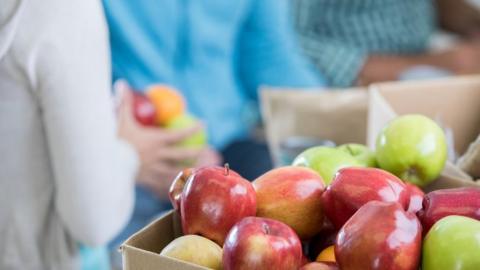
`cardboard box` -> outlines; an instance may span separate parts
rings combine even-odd
[[[424,189],[428,191],[437,189],[472,186],[480,187],[480,183],[473,181],[471,177],[454,164],[456,157],[463,155],[479,135],[480,131],[480,76],[468,76],[435,80],[408,82],[401,82],[378,84],[370,86],[367,141],[369,146],[374,148],[376,137],[385,124],[399,115],[416,113],[425,115],[437,121],[446,130],[447,138],[451,147],[450,156],[457,156],[448,162],[439,180]]]
[[[329,91],[312,89],[308,91],[296,90],[290,89],[290,90],[270,88],[263,88],[261,92],[262,114],[264,122],[267,139],[274,162],[277,166],[281,164],[280,158],[280,144],[286,139],[293,136],[303,136],[321,139],[331,140],[338,144],[354,142],[359,143],[366,143],[368,100],[367,88],[354,88],[346,90],[333,90]]]
[[[124,270],[208,270],[203,267],[160,255],[159,252],[169,243],[181,235],[181,228],[177,213],[173,210],[168,212],[129,238],[119,249],[122,253]]]
[[[368,142],[372,145],[379,130],[391,119],[397,115],[408,113],[421,113],[439,121],[446,127],[451,128],[456,152],[462,155],[480,133],[480,76],[431,81],[379,84],[371,86],[369,92],[364,88],[329,92],[321,91],[306,91],[267,89],[262,90],[262,105],[267,137],[274,157],[279,150],[280,142],[288,137],[300,135],[332,140],[339,144],[353,142],[364,143]],[[128,239],[122,246],[123,266],[125,270],[200,270],[205,268],[160,255],[160,251],[175,238],[181,236],[180,223],[176,211],[170,211]],[[440,179],[427,190],[465,186],[480,186],[452,163],[448,163]]]

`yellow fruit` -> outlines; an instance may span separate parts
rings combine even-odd
[[[196,235],[185,235],[174,240],[163,249],[160,253],[161,255],[192,263],[198,265],[217,270],[223,269],[222,264],[222,260],[223,250],[218,244],[204,237]]]
[[[164,85],[153,85],[148,88],[146,92],[147,96],[154,105],[156,110],[156,124],[160,125],[164,125],[169,121],[183,114],[185,110],[185,104],[184,100],[182,96],[179,92],[172,88],[168,86]]]
[[[334,246],[333,245],[326,248],[320,253],[316,259],[317,262],[336,262],[334,250]]]

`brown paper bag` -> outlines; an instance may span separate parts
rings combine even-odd
[[[313,90],[311,91],[291,90],[268,88],[263,88],[261,92],[262,114],[265,125],[266,133],[267,138],[274,162],[277,166],[281,164],[280,157],[280,146],[283,141],[290,137],[297,136],[302,136],[311,137],[324,140],[331,140],[338,144],[349,143],[353,142],[358,143],[365,143],[366,139],[366,125],[367,117],[368,95],[365,88],[361,88],[338,91]]]
[[[464,154],[469,146],[480,133],[480,76],[471,76],[428,81],[404,82],[377,84],[370,87],[367,141],[370,147],[374,147],[376,137],[383,126],[398,115],[413,113],[423,114],[435,120],[448,131],[447,138],[451,137],[452,151],[459,155]],[[451,162],[448,162],[440,179],[425,189],[429,190],[465,186],[480,186],[471,179],[472,178]]]

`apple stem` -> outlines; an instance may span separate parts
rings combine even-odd
[[[229,175],[229,169],[230,171],[229,165],[230,164],[226,163],[224,165],[224,175],[227,176]]]
[[[347,145],[347,148],[351,155],[353,155],[353,150],[352,150],[350,145]]]
[[[268,225],[267,224],[263,224],[263,228],[266,235],[269,235],[270,234],[270,230]]]

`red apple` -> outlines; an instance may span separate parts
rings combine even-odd
[[[256,179],[253,183],[257,196],[257,216],[274,219],[282,222],[290,226],[297,234],[302,239],[308,239],[319,233],[322,227],[324,216],[322,208],[321,196],[325,187],[324,183],[320,175],[316,172],[308,168],[288,166],[275,169],[268,172]]]
[[[339,269],[337,265],[335,263],[319,262],[313,262],[303,266],[300,270],[337,270]]]
[[[140,93],[134,91],[133,94],[133,109],[134,115],[137,121],[142,124],[146,126],[155,126],[155,122],[156,110],[152,102],[144,95]]]
[[[223,262],[224,270],[262,270],[266,269],[285,270],[296,270],[301,267],[303,258],[301,243],[297,235],[290,227],[283,223],[272,219],[256,217],[247,217],[235,225],[228,234],[223,247]]]
[[[181,199],[181,195],[184,189],[184,187],[187,182],[189,178],[193,173],[195,169],[189,168],[187,168],[180,172],[173,181],[170,187],[169,192],[169,198],[172,205],[175,210],[180,210]]]
[[[335,247],[335,255],[340,269],[347,270],[418,270],[421,252],[422,242],[422,230],[421,225],[415,214],[411,213],[405,211],[403,206],[395,202],[391,202],[371,201],[360,208],[342,228],[339,232]]]
[[[383,170],[374,168],[365,168],[351,167],[342,169],[338,171],[332,183],[323,194],[322,197],[325,213],[334,226],[338,229],[361,207],[368,202],[373,201],[398,202],[406,209],[409,202],[409,195],[403,182],[398,178],[392,174]]]
[[[405,183],[409,196],[409,202],[407,210],[408,212],[415,213],[419,212],[423,207],[423,202],[425,195],[423,191],[417,186],[410,183]]]
[[[433,191],[427,194],[423,202],[424,209],[417,214],[422,222],[425,234],[429,231],[432,226],[438,221],[443,218],[450,215],[457,215],[464,216],[480,220],[480,188],[458,188],[454,189],[449,189]]]
[[[256,198],[255,191],[252,184],[230,169],[226,164],[225,168],[214,166],[201,168],[194,171],[192,175],[188,178],[180,199],[180,212],[183,234],[197,234],[208,238],[222,245],[227,234],[234,225],[245,217],[256,215]]]

